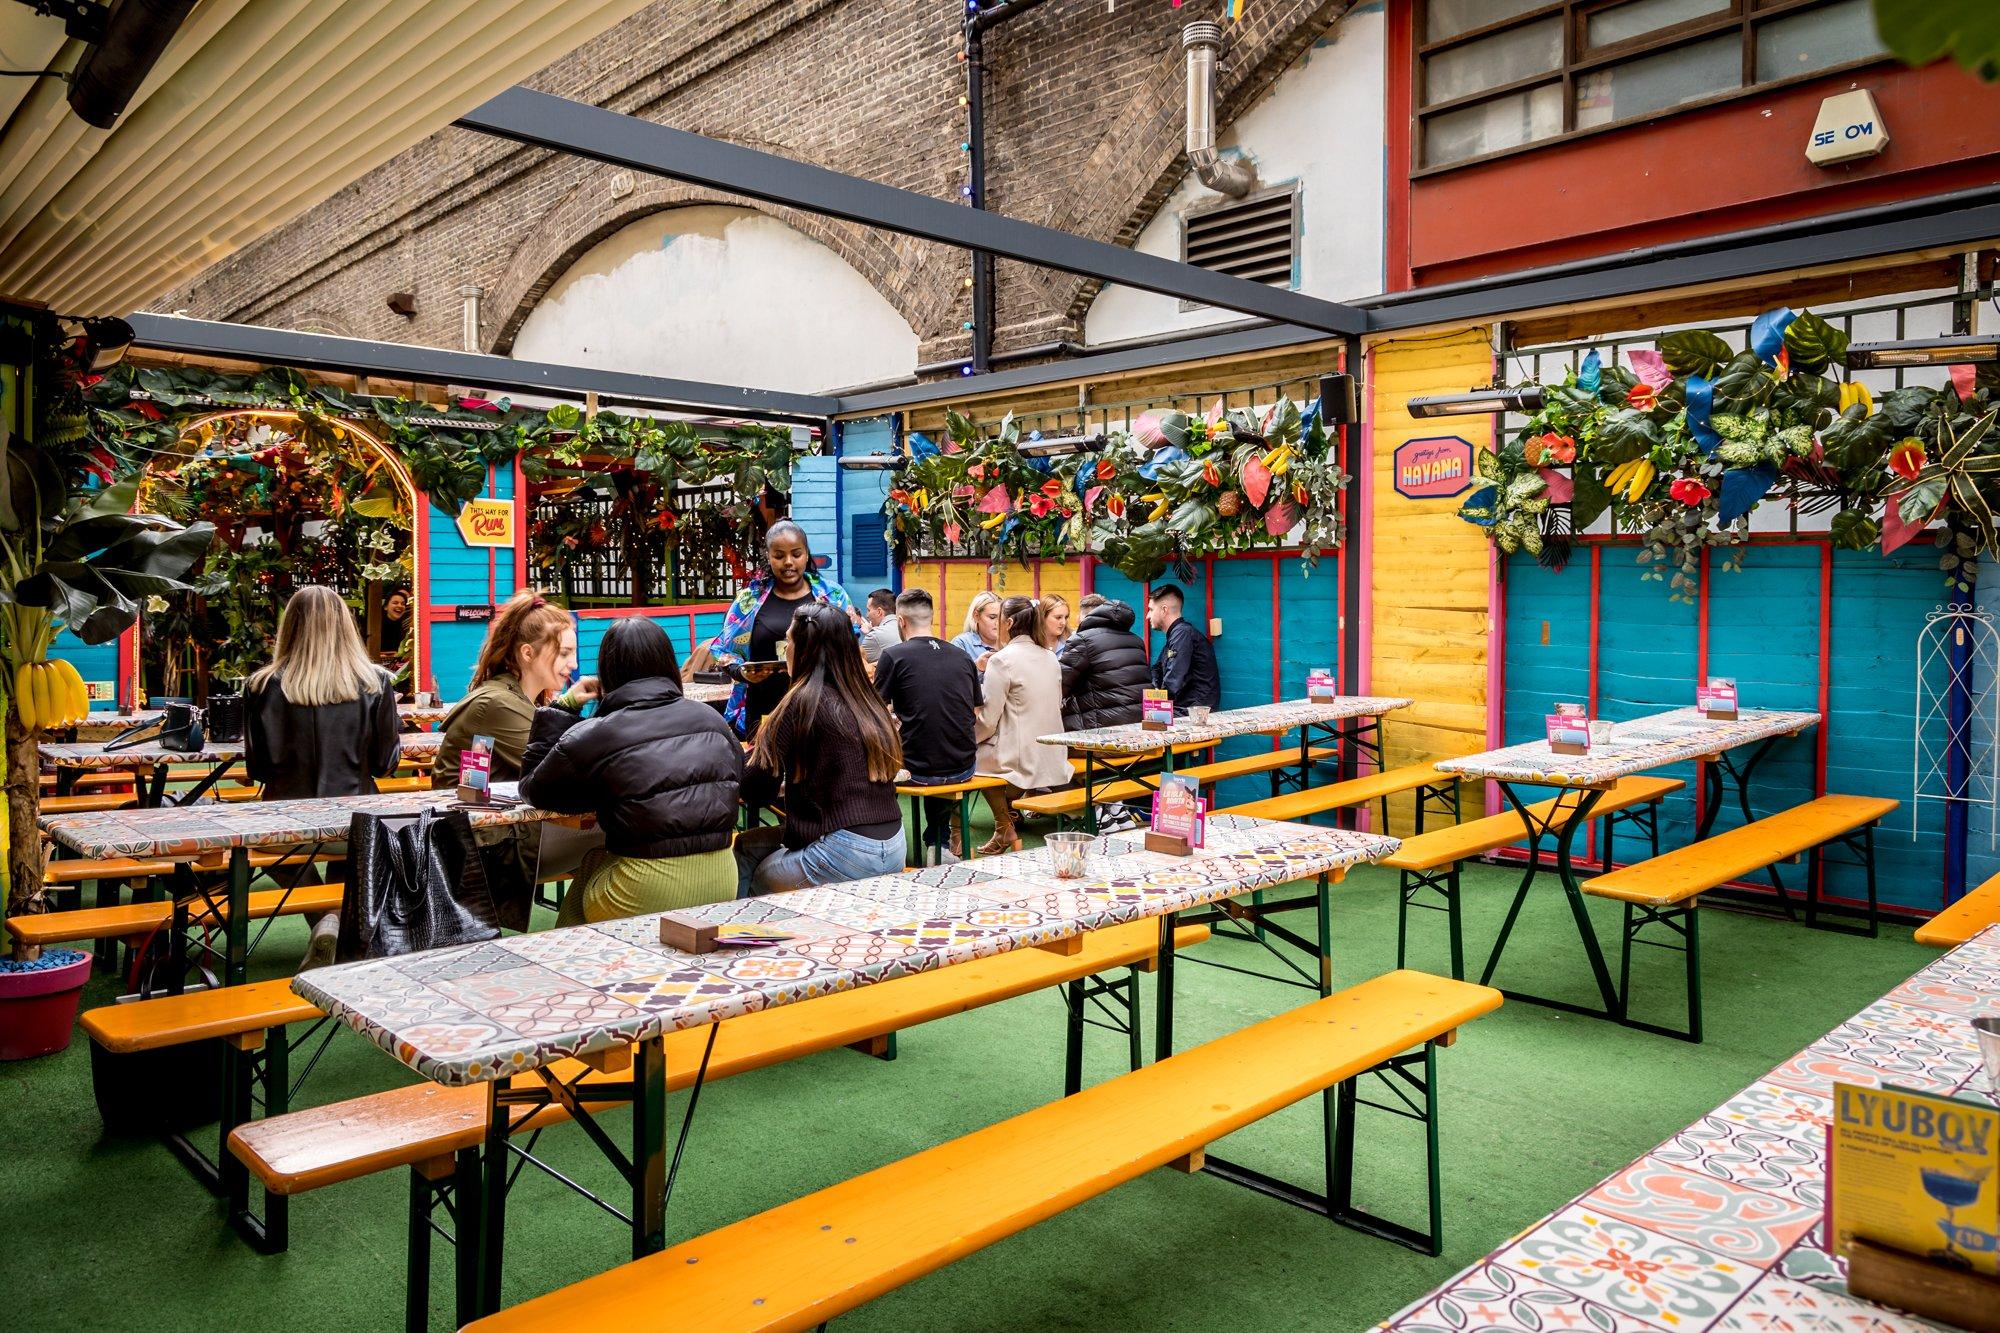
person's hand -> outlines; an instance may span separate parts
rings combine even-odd
[[[975,667],[979,672],[984,673],[987,668],[991,658],[991,654],[989,653],[978,658],[975,662]]]
[[[783,668],[777,663],[747,663],[741,665],[739,669],[742,679],[748,684],[759,684],[769,679]]]
[[[571,686],[568,692],[571,698],[579,702],[588,702],[598,700],[603,696],[599,676],[589,675],[581,678]]]

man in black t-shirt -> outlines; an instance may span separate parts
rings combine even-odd
[[[977,752],[974,715],[981,701],[979,673],[966,653],[933,634],[934,604],[929,592],[910,588],[896,598],[896,610],[903,641],[885,647],[876,665],[874,682],[879,695],[899,720],[905,765],[911,785],[936,786],[966,781],[973,775]],[[955,802],[948,798],[924,799],[925,841],[939,850],[942,861],[947,849],[950,818]]]

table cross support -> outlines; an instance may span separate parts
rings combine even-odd
[[[1545,817],[1539,817],[1511,783],[1499,782],[1500,790],[1521,818],[1526,829],[1529,854],[1527,866],[1479,982],[1489,985],[1527,896],[1541,868],[1543,838],[1554,839],[1554,865],[1604,1006],[1597,1009],[1501,988],[1507,998],[1593,1017],[1622,1018],[1622,1009],[1573,867],[1572,850],[1577,833],[1588,823],[1604,792],[1596,788],[1564,788]]]

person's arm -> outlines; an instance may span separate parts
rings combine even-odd
[[[761,602],[746,592],[738,596],[730,606],[721,629],[707,645],[709,655],[715,666],[727,671],[744,659],[739,649],[747,651],[749,635]]]
[[[783,776],[789,769],[788,757],[791,741],[788,718],[775,725],[767,717],[759,730],[753,753],[753,762],[747,763],[742,788],[744,802],[754,808],[777,804],[784,785]]]
[[[546,706],[536,710],[528,743],[522,756],[522,782],[536,772],[551,754],[560,738],[581,721],[580,716],[568,709],[556,706]]]
[[[504,755],[507,772],[518,770],[521,754],[525,747],[525,735],[518,735],[511,747],[503,749],[502,732],[518,731],[518,724],[511,719],[504,704],[491,693],[482,693],[465,701],[448,720],[445,741],[440,751],[439,762],[443,763],[446,753],[457,757],[470,748],[476,736],[484,735],[493,739],[495,767],[499,767]],[[448,772],[434,770],[434,785],[455,786],[459,778],[456,768]]]
[[[595,812],[598,790],[577,763],[571,747],[562,740],[581,721],[565,710],[545,707],[536,712],[536,739],[529,744],[528,755],[534,759],[533,766],[524,766],[519,789],[522,797],[529,805],[559,813],[578,814]]]
[[[368,760],[373,777],[387,777],[395,772],[401,760],[400,721],[392,679],[384,672],[380,681],[380,687],[371,700],[373,748]]]
[[[252,689],[246,696],[244,702],[245,725],[244,758],[246,774],[252,782],[262,785],[269,782],[276,773],[271,744],[264,728],[263,705],[264,690]]]
[[[989,666],[986,671],[982,694],[977,710],[976,737],[983,742],[997,734],[998,725],[1005,711],[1010,685],[1007,661],[997,653],[988,655]]]
[[[1177,622],[1167,637],[1166,649],[1158,669],[1158,684],[1168,692],[1170,698],[1178,700],[1187,683],[1192,667],[1192,652],[1188,650],[1187,635],[1181,631],[1182,622]]]

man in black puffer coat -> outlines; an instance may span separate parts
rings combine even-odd
[[[1143,692],[1150,682],[1150,665],[1144,642],[1131,631],[1137,617],[1132,607],[1118,601],[1085,599],[1081,622],[1061,656],[1064,701],[1063,714],[1065,729],[1077,730],[1140,722]]]

